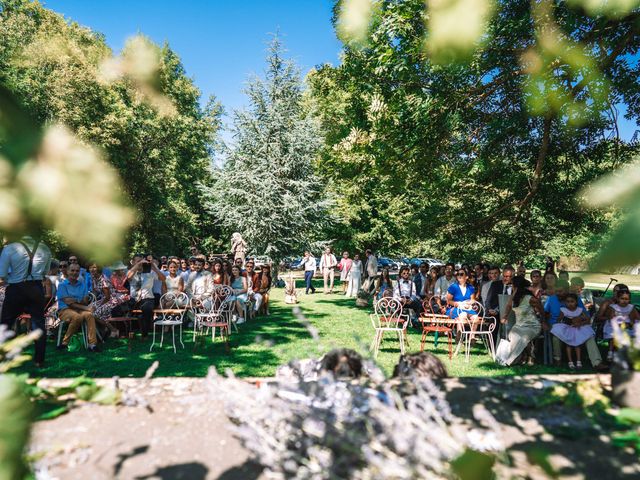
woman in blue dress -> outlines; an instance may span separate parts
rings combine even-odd
[[[468,274],[464,269],[459,269],[456,275],[456,281],[450,285],[447,291],[447,302],[449,306],[447,309],[447,315],[453,319],[466,320],[471,323],[472,332],[476,331],[478,318],[478,312],[472,308],[475,301],[476,291],[474,287],[468,283]],[[458,331],[462,332],[464,323],[462,321],[458,326]],[[470,341],[474,342],[475,340],[472,333]]]

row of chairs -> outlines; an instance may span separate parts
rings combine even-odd
[[[435,311],[433,299],[429,298],[423,301],[423,312],[419,318],[422,329],[421,346],[420,350],[423,352],[427,337],[430,333],[434,334],[436,348],[439,335],[444,335],[448,338],[449,356],[450,360],[454,354],[453,347],[453,337],[460,331],[460,340],[457,345],[455,352],[456,356],[463,345],[465,352],[465,361],[469,362],[472,338],[476,337],[482,341],[490,355],[495,359],[494,332],[498,322],[495,317],[485,315],[484,306],[478,301],[469,301],[467,309],[477,312],[473,315],[468,315],[454,319]],[[411,322],[409,313],[404,311],[400,301],[391,297],[384,297],[374,302],[374,311],[370,316],[375,335],[370,348],[377,357],[385,333],[397,335],[399,341],[401,354],[405,354],[405,344],[409,348],[409,339],[407,333],[407,328]]]

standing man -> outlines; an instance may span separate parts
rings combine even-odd
[[[304,267],[305,275],[306,294],[309,294],[310,289],[312,294],[315,293],[315,289],[313,286],[312,281],[316,268],[316,261],[309,251],[305,251],[304,257],[302,263]]]
[[[10,243],[4,248],[0,257],[0,283],[8,283],[5,295],[0,323],[11,327],[17,316],[23,313],[30,313],[32,325],[43,332],[35,343],[35,354],[34,359],[36,366],[40,367],[44,365],[46,343],[44,309],[45,304],[43,280],[50,270],[51,258],[51,251],[45,244],[28,236],[24,236],[19,241]]]
[[[366,262],[364,270],[365,276],[365,282],[363,286],[363,289],[370,294],[371,294],[375,287],[376,281],[378,277],[378,263],[377,259],[370,249],[365,250]]]
[[[337,260],[335,256],[332,252],[330,247],[326,247],[321,259],[320,264],[320,269],[323,275],[324,283],[324,294],[328,294],[333,293],[333,289],[335,277],[335,269],[337,265]]]

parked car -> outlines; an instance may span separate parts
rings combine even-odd
[[[262,255],[263,256],[257,256],[253,257],[254,263],[256,269],[260,268],[263,266],[268,264],[271,265],[273,264],[272,260],[270,257]]]
[[[378,269],[381,270],[384,268],[388,268],[393,271],[399,270],[399,267],[396,262],[387,257],[379,257],[378,260]]]

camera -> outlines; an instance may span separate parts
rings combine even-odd
[[[142,273],[150,273],[151,271],[151,264],[149,263],[143,263],[142,266]]]

